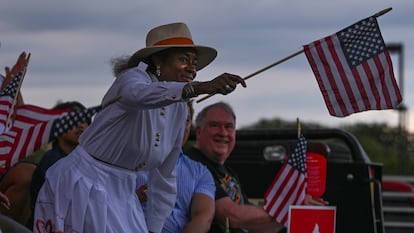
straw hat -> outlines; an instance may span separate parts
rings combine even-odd
[[[206,66],[210,63],[215,59],[217,55],[217,51],[213,48],[194,44],[191,34],[186,24],[178,22],[159,26],[152,29],[148,32],[146,39],[146,47],[139,50],[132,55],[131,60],[134,62],[141,61],[153,54],[166,49],[174,47],[188,47],[195,48],[197,52],[198,63],[196,69],[200,70]]]

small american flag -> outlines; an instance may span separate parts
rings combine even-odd
[[[331,116],[344,117],[353,113],[371,110],[392,109],[397,107],[401,103],[402,98],[394,76],[391,58],[383,39],[377,21],[376,17],[372,16],[362,20],[332,35],[316,41],[304,46],[304,51],[311,67],[315,75],[326,105]]]
[[[264,210],[277,221],[285,225],[286,226],[288,220],[289,206],[292,205],[300,205],[304,202],[306,194],[306,160],[307,142],[305,138],[301,135],[295,149],[293,154],[289,156],[288,160],[279,171],[264,195]]]
[[[5,129],[6,127],[7,119],[9,116],[10,111],[12,111],[12,107],[14,99],[16,96],[17,91],[20,81],[23,76],[23,72],[19,72],[7,86],[0,93],[0,123]]]

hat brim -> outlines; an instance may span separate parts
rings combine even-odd
[[[205,46],[195,45],[185,45],[173,46],[170,45],[166,46],[156,46],[144,48],[139,50],[132,55],[130,59],[132,63],[137,63],[140,61],[142,61],[152,55],[158,52],[171,48],[194,48],[197,52],[197,58],[198,60],[196,69],[197,71],[202,69],[212,62],[217,56],[217,51],[213,48]]]

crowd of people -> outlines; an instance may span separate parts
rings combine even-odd
[[[203,94],[219,94],[226,95],[234,91],[239,85],[246,87],[245,81],[239,75],[224,73],[208,81],[200,82],[195,81],[198,71],[210,64],[216,58],[217,52],[214,48],[195,44],[186,23],[173,23],[155,27],[147,33],[146,46],[127,57],[120,57],[112,60],[115,79],[103,98],[102,103],[118,98],[116,102],[98,112],[94,118],[57,138],[37,162],[19,162],[3,175],[0,181],[0,230],[3,223],[15,221],[15,232],[54,232],[201,232],[284,232],[284,226],[272,218],[262,207],[250,203],[242,188],[242,182],[234,171],[225,164],[235,145],[236,116],[231,106],[223,102],[211,104],[200,111],[195,120],[196,143],[189,150],[183,151],[183,146],[187,141],[194,113],[191,99]],[[20,69],[26,58],[25,53],[18,60],[13,71],[7,67],[4,83]],[[75,101],[62,104],[55,108],[84,109],[83,105]],[[309,198],[305,204],[326,205],[324,200]],[[11,188],[7,183],[14,183],[18,188]]]

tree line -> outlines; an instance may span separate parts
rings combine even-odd
[[[356,137],[370,158],[372,162],[383,164],[383,174],[390,175],[414,175],[414,168],[413,151],[412,147],[414,138],[413,134],[408,132],[403,131],[397,127],[392,127],[385,123],[356,123],[354,124],[338,126],[337,128],[348,131]],[[272,119],[262,119],[251,125],[241,128],[244,129],[282,128],[296,128],[296,121],[287,121],[280,118],[276,118]],[[312,129],[331,128],[318,123],[306,122],[302,122],[302,129]]]

